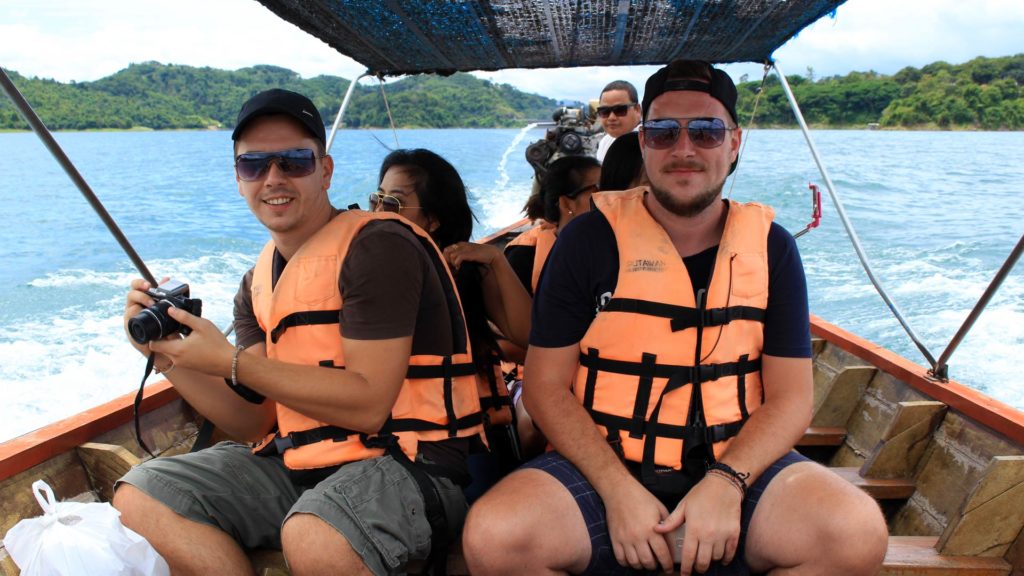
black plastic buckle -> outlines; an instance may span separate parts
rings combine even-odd
[[[289,436],[275,436],[273,440],[274,447],[278,454],[284,454],[286,450],[290,449],[295,448],[294,442],[290,434]]]
[[[702,365],[697,366],[698,378],[700,382],[705,382],[717,380],[723,375],[720,363],[718,364]]]

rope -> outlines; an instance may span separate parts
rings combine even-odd
[[[763,95],[767,78],[771,70],[771,65],[767,62],[764,66],[764,71],[761,84],[758,89],[748,123],[748,127],[747,134],[752,133],[757,110],[761,96]],[[731,181],[729,189],[726,195],[726,199],[731,199],[731,195],[737,179],[735,175]],[[743,140],[738,158],[742,157],[749,140],[749,136],[743,138]]]
[[[393,118],[384,87],[383,76],[378,76],[381,92],[387,113],[389,121],[394,137],[396,145],[396,148],[401,148],[398,138],[396,126]]]

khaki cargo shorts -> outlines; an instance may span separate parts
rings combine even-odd
[[[346,464],[329,477],[308,489],[294,485],[280,458],[254,456],[247,445],[223,442],[199,452],[150,460],[134,468],[118,481],[131,484],[188,519],[217,527],[231,536],[245,548],[281,548],[280,533],[283,522],[294,513],[307,513],[317,516],[342,534],[374,574],[397,574],[409,560],[425,560],[430,551],[431,530],[424,513],[423,497],[415,481],[403,467],[389,456]],[[446,478],[432,478],[444,504],[452,539],[458,534],[465,518],[467,506],[461,489]]]

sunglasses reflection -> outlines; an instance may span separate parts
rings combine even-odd
[[[379,191],[377,192],[371,192],[368,199],[370,211],[374,212],[378,211],[398,213],[407,209],[418,209],[422,206],[405,204],[397,197]]]
[[[712,149],[721,146],[724,142],[728,133],[736,127],[727,127],[724,121],[718,118],[681,118],[679,119],[657,119],[645,121],[642,125],[645,144],[648,148],[657,149],[666,149],[675,145],[684,129],[690,141],[694,146],[704,149]]]
[[[256,152],[239,154],[235,160],[236,173],[240,180],[249,182],[259,180],[265,177],[271,165],[276,163],[283,176],[295,178],[307,176],[315,170],[317,157],[315,151],[308,149],[291,149],[282,151],[268,152]]]

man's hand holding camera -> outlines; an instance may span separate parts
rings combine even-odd
[[[168,372],[173,367],[182,367],[221,377],[229,376],[234,347],[213,323],[200,317],[201,301],[188,298],[188,285],[164,278],[160,286],[154,288],[149,282],[143,279],[137,279],[132,282],[125,309],[125,327],[133,346],[145,355],[156,353],[155,365],[160,372]],[[183,338],[183,334],[189,334],[189,338]]]

